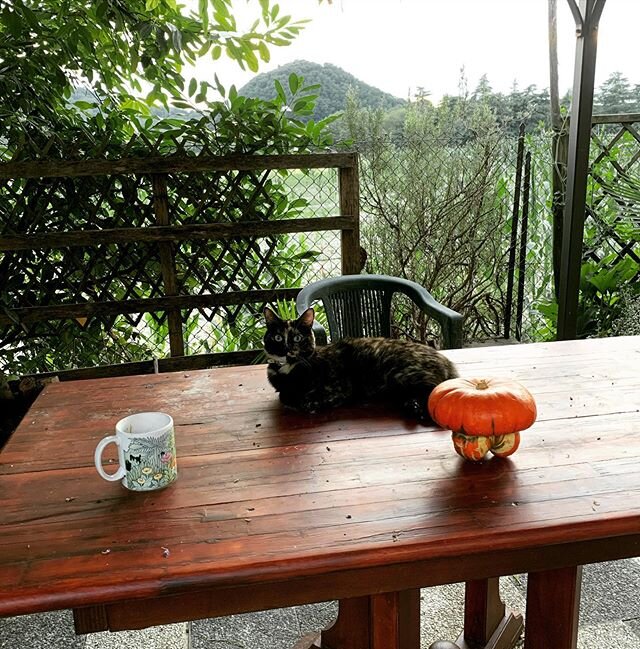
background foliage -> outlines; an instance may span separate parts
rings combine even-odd
[[[360,83],[338,67],[299,62],[290,65],[299,72],[322,73],[322,87],[283,68],[257,77],[241,91],[222,88],[215,77],[207,81],[185,78],[182,72],[199,58],[227,56],[253,71],[270,58],[270,47],[289,44],[304,24],[282,15],[270,0],[255,3],[256,21],[249,31],[238,32],[231,0],[200,0],[196,11],[188,14],[173,0],[131,0],[127,2],[63,0],[0,0],[0,156],[5,160],[144,156],[150,151],[172,156],[177,150],[196,155],[205,148],[212,153],[290,153],[328,148],[334,139],[350,139],[362,154],[363,241],[368,253],[367,270],[407,276],[427,286],[440,299],[465,314],[469,338],[499,335],[505,307],[505,269],[513,192],[515,134],[521,119],[528,124],[528,146],[532,153],[532,200],[526,256],[526,340],[553,337],[556,309],[550,290],[549,173],[551,162],[547,131],[548,93],[533,86],[503,94],[494,92],[485,76],[472,92],[462,75],[459,94],[430,102],[428,89],[420,88],[411,101],[398,100]],[[610,332],[637,274],[637,262],[606,248],[603,232],[634,242],[637,231],[607,187],[618,175],[603,163],[592,183],[592,196],[604,193],[610,198],[596,201],[600,219],[589,224],[586,235],[594,255],[583,265],[582,335]],[[149,337],[142,341],[136,322],[91,322],[77,332],[30,332],[42,342],[36,354],[15,356],[25,331],[17,326],[5,332],[2,353],[10,371],[39,371],[70,363],[91,364],[102,354],[107,361],[140,358],[166,344],[166,323],[150,317],[144,324]],[[310,208],[320,215],[332,214],[320,177],[271,177],[268,196],[282,217]],[[197,313],[186,314],[190,351],[210,351],[218,344],[235,350],[256,343],[259,333],[251,332],[256,313],[224,314],[225,327],[199,335],[201,319]],[[294,287],[307,271],[317,272],[317,251],[327,243],[301,235],[279,243],[280,283]],[[18,295],[37,297],[37,286],[48,282],[42,267],[30,275],[22,272],[23,259],[7,254],[0,259],[0,308],[9,312]],[[616,72],[596,92],[597,112],[638,111],[638,87]],[[2,216],[3,232],[17,231],[29,217],[24,208],[27,183],[6,185]],[[210,274],[212,253],[194,248],[184,253],[184,282],[196,293]],[[72,226],[82,226],[82,213],[55,211],[66,199],[59,191],[39,227],[51,227],[66,217]],[[94,227],[108,227],[116,217],[132,223],[136,215],[112,204],[95,215]],[[66,338],[80,353],[80,363],[63,354],[51,357],[51,341]],[[415,314],[401,314],[398,329],[407,330]],[[608,152],[609,160],[623,154],[625,139]],[[133,252],[131,269],[145,262],[142,251]],[[428,336],[427,323],[418,322],[417,338]],[[104,262],[110,267],[120,259],[116,252]],[[334,119],[343,108],[351,86],[344,119]],[[304,189],[300,196],[290,197],[295,184]],[[143,294],[152,290],[142,282],[135,289]],[[49,267],[61,264],[53,252]],[[199,262],[189,267],[189,252]]]

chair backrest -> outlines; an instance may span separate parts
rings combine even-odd
[[[419,285],[404,279],[383,275],[349,275],[317,281],[302,290],[297,297],[297,308],[300,313],[315,301],[321,301],[325,310],[331,339],[335,340],[345,337],[369,337],[378,336],[389,337],[391,333],[391,303],[394,293],[401,292],[410,295],[417,289],[424,291]]]
[[[390,337],[391,333],[391,323],[390,314],[393,291],[386,287],[350,287],[335,287],[327,289],[322,295],[316,296],[322,300],[325,310],[330,333],[333,340],[345,337],[373,337],[377,336]]]

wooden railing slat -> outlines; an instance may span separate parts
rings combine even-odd
[[[240,223],[216,223],[189,225],[161,225],[142,228],[137,227],[127,228],[22,234],[13,234],[0,236],[0,251],[8,251],[71,247],[78,246],[93,246],[105,244],[141,242],[179,241],[201,239],[226,239],[234,237],[263,236],[287,233],[331,231],[336,230],[351,230],[357,226],[357,216],[344,216],[276,220],[272,221],[248,221]]]
[[[0,178],[22,178],[71,177],[127,174],[182,173],[228,171],[243,171],[267,169],[298,169],[343,168],[353,167],[356,163],[357,153],[316,153],[312,154],[278,155],[248,155],[202,156],[195,157],[181,156],[153,156],[142,158],[128,158],[112,160],[85,160],[69,161],[61,160],[12,162],[0,164]]]
[[[295,299],[300,288],[285,288],[244,291],[238,291],[216,294],[194,295],[180,295],[155,298],[131,299],[120,301],[94,302],[26,307],[11,310],[11,314],[20,322],[26,324],[49,320],[84,318],[99,316],[111,316],[124,314],[149,313],[177,309],[210,308],[214,307]],[[16,321],[7,315],[0,313],[0,325],[7,325]]]

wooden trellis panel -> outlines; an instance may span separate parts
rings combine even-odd
[[[628,258],[640,265],[640,247],[637,237],[624,236],[619,226],[626,224],[640,228],[640,205],[634,200],[624,196],[623,186],[628,178],[640,179],[640,114],[594,116],[591,138],[591,156],[590,175],[593,182],[587,197],[586,216],[586,227],[590,228],[591,236],[585,238],[584,259],[599,262],[605,257],[612,256],[611,266],[623,259]],[[629,229],[622,227],[623,232]]]
[[[245,306],[295,298],[299,287],[284,287],[277,270],[282,262],[282,234],[338,232],[341,240],[341,269],[343,273],[360,271],[358,171],[356,153],[334,153],[282,156],[210,156],[205,148],[197,156],[181,155],[60,161],[15,162],[0,165],[0,341],[1,345],[27,355],[30,343],[77,346],[88,344],[87,329],[97,325],[102,333],[101,354],[108,367],[72,371],[66,376],[75,377],[169,369],[244,361],[256,356],[254,351],[185,357],[191,313],[199,313],[211,321],[221,317],[233,322]],[[304,213],[282,214],[270,191],[282,191],[272,178],[280,170],[337,170],[335,213],[318,215],[306,204]],[[135,340],[148,318],[153,318],[155,332],[166,331],[171,358],[140,360]],[[130,340],[110,341],[113,323],[120,317],[130,329]],[[120,363],[129,359],[135,362],[126,367]],[[118,344],[125,353],[118,358]],[[70,350],[69,365],[75,364]]]

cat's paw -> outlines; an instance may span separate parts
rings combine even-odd
[[[408,416],[415,419],[420,423],[424,425],[429,425],[433,423],[433,421],[429,413],[427,406],[427,400],[412,399],[405,402],[403,409]]]

